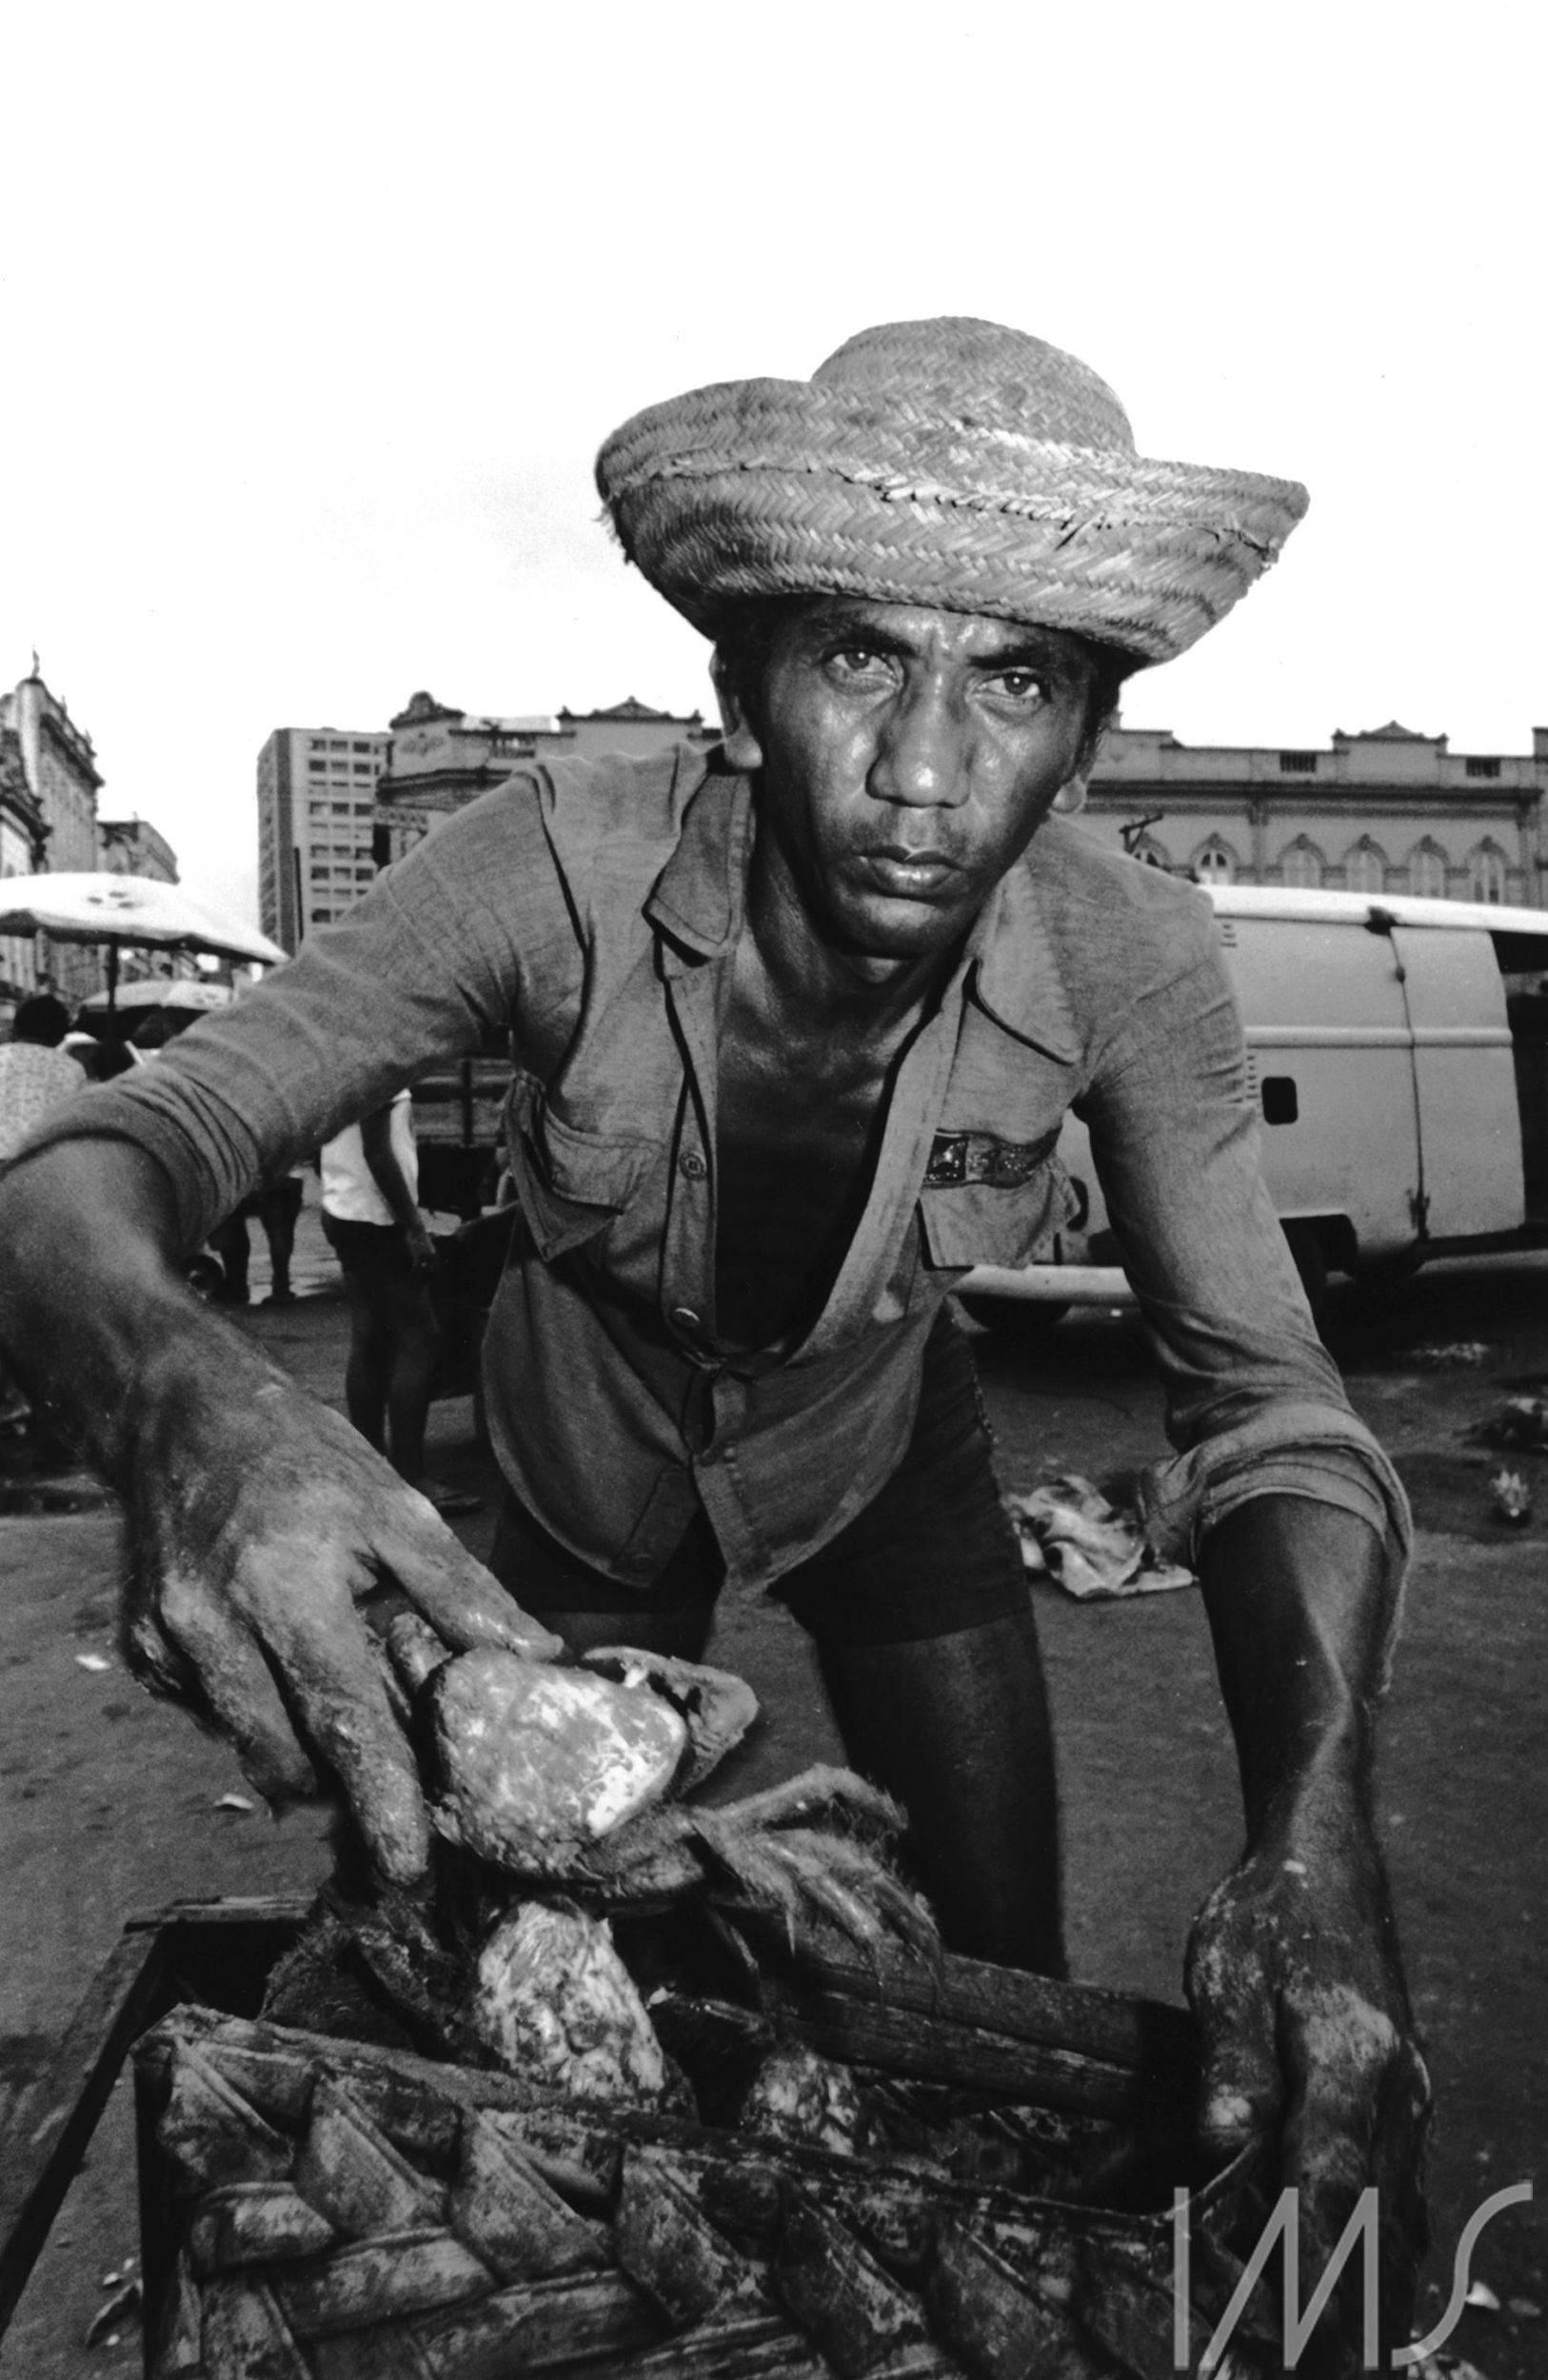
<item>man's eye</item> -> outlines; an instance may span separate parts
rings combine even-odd
[[[828,657],[828,665],[839,678],[859,678],[871,676],[884,671],[886,664],[883,657],[873,649],[861,646],[845,646],[834,650]]]
[[[988,681],[991,689],[1003,694],[1020,704],[1031,705],[1045,696],[1044,683],[1037,673],[1029,669],[1003,670]]]

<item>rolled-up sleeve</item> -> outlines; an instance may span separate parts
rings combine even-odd
[[[551,972],[552,944],[574,946],[534,780],[519,777],[470,804],[383,876],[340,922],[309,937],[301,953],[256,988],[181,1035],[133,1078],[92,1089],[55,1112],[17,1154],[16,1162],[61,1139],[108,1137],[136,1142],[161,1165],[173,1186],[183,1244],[191,1248],[248,1194],[265,1171],[311,1150],[438,1061],[476,1049],[486,1033],[509,1026],[533,970]]]
[[[1318,1335],[1260,1168],[1260,1127],[1235,1001],[1209,926],[1183,962],[1130,1003],[1099,1058],[1082,1101],[1110,1217],[1165,1386],[1173,1460],[1154,1467],[1143,1487],[1148,1526],[1157,1547],[1196,1566],[1200,1540],[1231,1511],[1257,1496],[1290,1494],[1335,1505],[1364,1518],[1393,1550],[1395,1589],[1412,1538],[1407,1500],[1390,1461],[1350,1405],[1338,1371]]]

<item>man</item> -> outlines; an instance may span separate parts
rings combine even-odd
[[[441,1338],[429,1286],[435,1259],[434,1244],[417,1202],[418,1166],[409,1092],[406,1091],[326,1141],[320,1153],[323,1229],[343,1271],[350,1317],[350,1342],[346,1374],[346,1406],[351,1425],[377,1450],[388,1453],[395,1470],[447,1517],[478,1510],[479,1497],[437,1485],[425,1475],[425,1439]]]
[[[957,1948],[1057,1973],[1061,1960],[1051,1761],[1033,1620],[996,1495],[969,1367],[943,1300],[967,1265],[1022,1260],[1067,1211],[1054,1141],[1078,1102],[1166,1384],[1176,1457],[1154,1482],[1152,1527],[1199,1566],[1242,1772],[1248,1846],[1196,1924],[1189,1981],[1208,2046],[1204,2135],[1221,2152],[1276,2128],[1319,2255],[1369,2179],[1398,2230],[1418,2225],[1412,2184],[1426,2099],[1370,1814],[1371,1734],[1406,1536],[1402,1496],[1318,1342],[1261,1185],[1237,1021],[1203,899],[1064,826],[1123,675],[1185,649],[1272,562],[1306,503],[1292,484],[1142,459],[1113,392],[1075,358],[998,326],[944,320],[863,332],[805,382],[716,387],[641,414],[603,448],[598,479],[628,555],[711,637],[726,739],[717,753],[530,768],[446,825],[264,991],[194,1033],[132,1093],[105,1092],[0,1185],[0,1229],[21,1257],[0,1296],[0,1326],[131,1494],[138,1549],[128,1632],[147,1675],[203,1700],[273,1795],[332,1769],[386,1873],[412,1876],[426,1856],[420,1785],[350,1603],[388,1574],[448,1637],[557,1650],[347,1431],[179,1293],[174,1258],[268,1165],[496,1024],[510,1026],[516,1068],[507,1136],[522,1220],[488,1336],[491,1438],[511,1489],[493,1560],[521,1604],[575,1648],[606,1637],[695,1651],[718,1591],[772,1590],[813,1633],[850,1755],[907,1805],[912,1858]]]
[[[24,997],[14,1012],[10,1043],[0,1050],[0,1159],[10,1158],[48,1112],[81,1089],[88,1078],[74,1057],[61,1046],[70,1024],[66,1005],[50,993]]]

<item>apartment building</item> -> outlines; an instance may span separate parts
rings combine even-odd
[[[260,920],[263,930],[293,955],[310,928],[334,922],[367,887],[375,873],[373,847],[377,781],[387,767],[391,738],[387,733],[322,727],[279,727],[266,741],[257,763]]]

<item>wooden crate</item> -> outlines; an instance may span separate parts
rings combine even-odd
[[[14,2302],[131,2042],[151,2028],[138,2053],[148,2372],[264,2380],[481,2380],[529,2370],[680,2380],[943,2380],[964,2371],[998,2380],[1160,2380],[1175,2371],[1171,2176],[1198,2179],[1186,2147],[1194,2065],[1191,2022],[1182,2011],[946,1958],[936,1973],[899,1954],[869,1969],[840,1952],[793,1966],[774,1931],[762,1943],[764,2009],[781,2034],[850,2065],[885,2108],[960,2109],[946,2163],[882,2142],[850,2156],[655,2112],[585,2105],[506,2076],[253,2022],[265,1976],[302,1916],[297,1904],[249,1902],[171,1910],[129,1928],[32,2103],[30,2130],[0,2204],[0,2319]],[[1200,2317],[1218,2311],[1236,2271],[1229,2241],[1257,2200],[1250,2171],[1236,2168],[1197,2192],[1189,2207]],[[1097,2205],[1031,2186],[1067,2152],[1148,2206]]]

